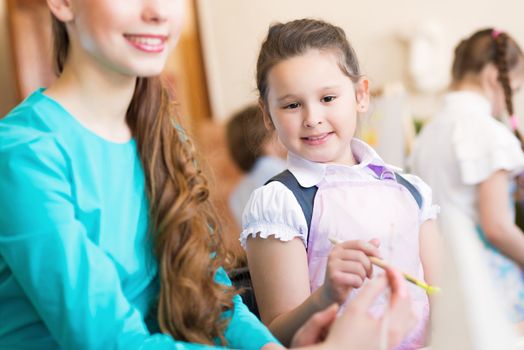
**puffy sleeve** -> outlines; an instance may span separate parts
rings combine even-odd
[[[161,334],[150,334],[145,325],[142,314],[126,299],[122,289],[122,283],[113,260],[87,237],[84,226],[76,221],[69,176],[67,155],[52,136],[44,136],[17,140],[9,143],[0,142],[0,274],[2,281],[0,285],[0,304],[9,303],[6,298],[12,298],[12,293],[23,293],[60,347],[66,349],[210,349],[214,347],[175,341],[172,337]],[[24,313],[14,311],[9,322],[16,322],[24,317]],[[17,290],[6,291],[5,284],[9,280]],[[9,321],[3,318],[1,323]]]
[[[432,191],[429,185],[424,182],[420,177],[410,174],[402,174],[402,176],[412,184],[419,192],[422,198],[422,205],[419,214],[419,222],[422,223],[427,220],[432,219],[436,219],[440,211],[440,206],[434,203],[432,197]]]
[[[306,247],[308,231],[306,220],[300,206],[293,193],[284,185],[278,181],[274,181],[255,190],[252,194],[244,210],[242,218],[242,225],[243,229],[240,236],[241,245],[245,248],[248,236],[266,238],[273,235],[274,237],[283,241],[289,241],[296,237],[300,238]]]
[[[465,184],[474,185],[486,180],[491,174],[498,170],[506,170],[515,175],[524,170],[524,154],[522,151],[520,143],[507,127],[495,119],[496,118],[463,118],[455,126],[452,137],[453,147],[458,163],[462,180]]]

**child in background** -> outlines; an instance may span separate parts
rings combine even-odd
[[[514,179],[524,168],[524,156],[520,140],[499,120],[504,111],[508,113],[513,130],[518,135],[517,120],[513,110],[512,98],[514,93],[519,90],[524,81],[524,56],[519,46],[509,34],[491,28],[477,31],[456,46],[452,72],[451,91],[445,95],[441,109],[429,124],[424,127],[416,142],[411,159],[411,168],[432,186],[435,198],[442,207],[442,219],[455,215],[461,215],[470,226],[460,225],[450,226],[449,234],[465,234],[478,236],[484,244],[486,256],[494,276],[495,283],[511,306],[512,320],[524,321],[524,288],[521,269],[524,265],[524,234],[514,223],[514,213],[510,198],[514,188]],[[459,220],[445,220],[451,225]]]
[[[52,13],[56,63],[59,79],[48,88],[36,91],[0,121],[0,349],[213,349],[217,343],[236,349],[282,349],[274,337],[244,306],[220,266],[225,260],[220,228],[209,200],[207,182],[197,164],[189,139],[181,131],[170,101],[158,78],[180,33],[183,4],[182,0],[47,0]],[[334,321],[335,307],[325,310],[307,322],[296,335],[293,345],[302,345],[312,349],[375,349],[375,339],[361,343],[382,328],[380,320],[371,319],[366,313],[370,303],[386,286],[386,278],[367,288],[357,307]],[[398,273],[390,272],[389,283],[392,287],[390,318],[409,325],[409,303]]]
[[[255,104],[246,107],[233,115],[227,124],[226,131],[226,135],[229,151],[236,164],[245,174],[244,178],[239,183],[231,194],[229,200],[229,206],[239,227],[241,227],[242,212],[252,192],[257,188],[265,184],[270,178],[284,170],[286,168],[285,157],[285,148],[279,143],[274,134],[267,129],[264,124],[259,106]]]
[[[312,314],[333,303],[343,304],[352,299],[373,273],[370,256],[381,257],[398,268],[421,279],[433,280],[435,258],[430,251],[435,249],[437,232],[434,220],[437,209],[432,203],[430,188],[417,177],[403,174],[410,185],[402,186],[396,168],[385,163],[371,147],[354,137],[359,114],[367,111],[369,103],[369,80],[361,73],[356,55],[340,28],[319,20],[304,19],[270,26],[266,40],[262,45],[257,64],[257,83],[264,120],[268,127],[275,130],[281,142],[288,150],[288,171],[298,187],[307,190],[317,188],[310,224],[293,191],[280,181],[273,181],[254,192],[243,214],[243,229],[240,239],[246,250],[253,283],[262,320],[281,342],[289,345],[293,332]],[[400,348],[412,349],[424,346],[429,310],[428,297],[422,289],[410,284],[409,290],[419,322],[402,342]],[[374,314],[380,313],[387,308],[383,299],[375,303]],[[420,209],[408,186],[412,187],[422,198]],[[343,242],[332,248],[329,237]]]

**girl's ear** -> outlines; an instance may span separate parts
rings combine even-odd
[[[74,16],[72,8],[72,0],[47,0],[48,7],[53,15],[59,20],[63,22],[67,22],[73,20]]]
[[[355,85],[355,94],[357,106],[356,105],[357,112],[362,113],[367,112],[369,108],[370,99],[369,86],[369,81],[366,77],[362,77]]]
[[[275,129],[275,127],[268,111],[265,104],[261,99],[258,100],[258,105],[262,113],[264,124],[267,129],[271,131]]]

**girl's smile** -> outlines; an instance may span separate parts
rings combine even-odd
[[[334,132],[326,132],[328,133],[324,133],[303,137],[301,137],[304,143],[310,146],[322,145],[323,144],[329,141],[330,137],[334,135]]]

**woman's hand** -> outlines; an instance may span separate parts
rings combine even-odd
[[[320,343],[325,340],[331,325],[335,320],[337,315],[337,312],[339,308],[337,304],[334,304],[324,310],[316,313],[297,331],[292,340],[291,344],[291,348],[308,346]]]
[[[414,327],[417,321],[411,307],[411,301],[408,295],[404,280],[400,273],[390,269],[386,270],[387,277],[381,276],[370,281],[348,305],[343,314],[333,323],[323,347],[327,349],[356,349],[361,350],[378,349],[382,340],[381,333],[387,335],[387,347],[392,348],[398,345],[410,329]],[[386,288],[388,281],[391,288],[390,303],[383,316],[378,319],[369,314],[369,310],[375,300]]]
[[[322,287],[322,293],[324,300],[328,301],[327,304],[336,303],[341,304],[345,302],[348,295],[352,289],[361,287],[365,279],[371,277],[372,273],[372,265],[369,256],[381,257],[378,249],[379,241],[374,239],[369,242],[357,240],[346,241],[335,245],[328,258],[325,281]]]

